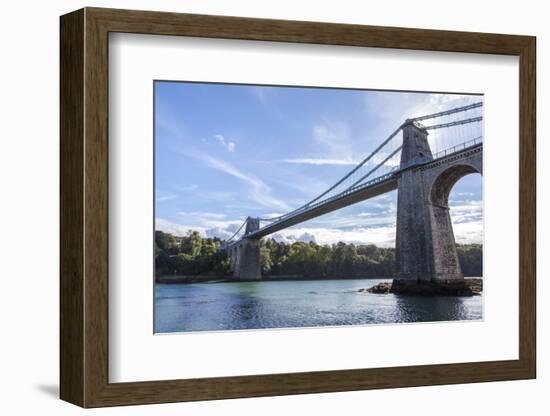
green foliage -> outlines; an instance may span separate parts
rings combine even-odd
[[[171,234],[165,233],[161,231],[155,231],[155,244],[157,249],[164,251],[166,251],[170,249],[176,244],[176,240],[175,239]]]
[[[340,242],[332,245],[320,245],[313,242],[295,242],[291,244],[278,242],[273,239],[262,239],[260,246],[260,259],[262,274],[266,276],[294,275],[295,276],[317,278],[382,277],[395,275],[395,249],[378,247],[374,245],[357,245]],[[161,231],[155,231],[155,253],[156,275],[172,274],[193,276],[198,275],[230,275],[230,260],[225,252],[220,251],[221,240],[217,238],[204,238],[196,231],[191,231],[184,237],[176,237]],[[482,245],[476,244],[456,245],[462,269],[466,276],[482,276]]]
[[[184,237],[175,237],[161,231],[155,231],[155,266],[157,275],[177,274],[178,275],[206,275],[210,274],[219,275],[227,275],[230,271],[230,262],[226,253],[219,250],[221,242],[218,238],[202,238],[197,231],[191,231]]]
[[[272,267],[267,275],[297,275],[307,277],[333,277],[337,278],[375,276],[393,276],[395,269],[395,256],[393,248],[380,248],[373,245],[364,246],[340,242],[333,245],[320,245],[313,243],[296,242],[291,244],[281,243],[269,239],[262,242],[262,246],[269,250]]]

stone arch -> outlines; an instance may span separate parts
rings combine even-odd
[[[430,192],[430,202],[435,205],[448,208],[448,198],[451,191],[455,184],[462,178],[467,175],[475,173],[483,174],[477,167],[471,164],[457,164],[449,167],[440,173],[435,179],[432,184]]]
[[[470,174],[477,173],[482,174],[481,169],[474,164],[464,163],[459,163],[450,166],[438,173],[433,181],[429,190],[430,208],[430,219],[429,223],[431,231],[432,248],[433,252],[432,264],[433,276],[437,279],[452,279],[463,278],[462,272],[459,262],[455,241],[453,227],[448,204],[449,194],[456,183],[462,178]]]

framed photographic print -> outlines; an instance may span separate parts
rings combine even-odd
[[[61,17],[61,399],[86,407],[310,393],[534,378],[536,373],[535,294],[535,37],[121,10],[86,8]]]

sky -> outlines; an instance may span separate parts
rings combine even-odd
[[[155,81],[155,229],[182,236],[192,229],[207,237],[229,238],[247,217],[273,217],[297,208],[317,196],[343,176],[372,151],[406,119],[480,101],[481,96],[408,92],[195,83]],[[320,244],[332,244],[339,241],[392,247],[395,243],[397,195],[394,191],[299,224],[271,235],[278,241],[314,241]],[[464,177],[454,187],[449,198],[455,238],[458,243],[481,243],[483,232],[482,203],[482,177],[476,174]],[[429,139],[433,152],[446,147],[434,137]]]

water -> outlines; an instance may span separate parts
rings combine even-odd
[[[218,283],[176,284],[156,284],[155,297],[155,333],[274,328],[286,328],[419,322],[466,320],[482,320],[482,296],[466,297],[440,297],[402,296],[391,294],[373,294],[357,291],[362,288],[368,288],[387,279],[362,279],[358,280],[336,280]]]

